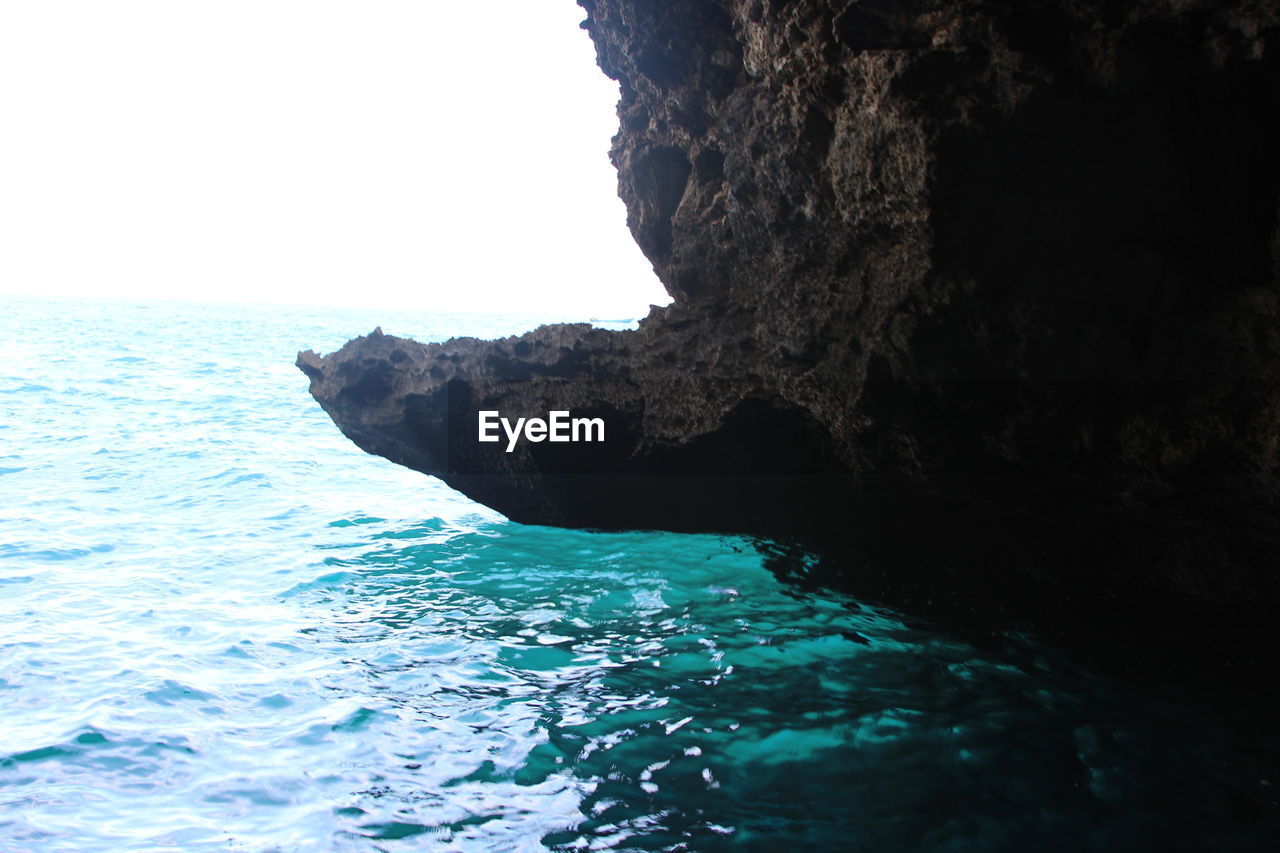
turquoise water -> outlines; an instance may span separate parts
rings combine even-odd
[[[356,450],[312,401],[292,358],[299,347],[328,351],[376,326],[421,339],[514,333],[532,324],[522,318],[259,307],[0,299],[0,851],[802,850],[915,851],[1028,850],[1270,850],[1276,841],[1275,756],[1240,744],[1222,709],[1190,696],[1130,689],[1078,671],[1032,641],[1012,636],[981,650],[890,611],[779,581],[744,539],[654,533],[602,534],[515,525],[432,480]]]

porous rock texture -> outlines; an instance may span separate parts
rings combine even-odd
[[[1109,601],[1148,610],[1261,619],[1280,603],[1278,206],[1280,186],[1280,3],[1183,0],[580,0],[602,69],[622,86],[612,155],[633,234],[675,301],[626,332],[566,324],[491,343],[467,338],[425,345],[376,332],[324,357],[299,355],[315,398],[361,448],[433,475],[518,521],[572,526],[731,532],[800,540],[826,556],[852,588],[909,604],[950,600],[960,610],[995,596],[1032,622],[1054,610]],[[566,410],[605,417],[603,445],[523,444],[513,453],[473,441],[479,408],[514,417]]]

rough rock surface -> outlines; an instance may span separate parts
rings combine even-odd
[[[676,302],[626,332],[558,325],[494,343],[463,338],[431,346],[374,333],[329,356],[299,355],[316,399],[361,448],[433,475],[519,521],[576,526],[720,531],[800,538],[832,557],[853,587],[902,600],[963,599],[1000,588],[1030,614],[1081,601],[1142,601],[1147,608],[1233,614],[1273,612],[1280,599],[1280,290],[1280,28],[1280,4],[1178,0],[793,0],[581,0],[602,69],[621,83],[620,128],[612,152],[632,232]],[[603,415],[610,429],[603,446],[526,444],[510,455],[467,442],[477,408],[524,416],[560,409]]]

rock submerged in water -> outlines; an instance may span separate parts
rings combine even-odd
[[[800,540],[833,557],[856,590],[919,602],[1003,594],[1033,620],[1067,602],[1140,602],[1145,610],[1239,617],[1272,615],[1280,601],[1280,292],[1280,122],[1280,6],[1257,2],[1039,2],[670,0],[581,0],[602,69],[621,84],[620,127],[612,152],[632,231],[675,301],[627,332],[564,324],[497,341],[462,339],[426,345],[375,332],[328,356],[299,355],[314,397],[361,448],[432,475],[518,521],[580,527],[731,532]],[[605,442],[477,444],[477,411],[529,418],[560,410],[604,418]]]

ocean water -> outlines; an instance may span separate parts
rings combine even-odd
[[[1130,687],[1084,671],[1027,638],[1011,636],[978,649],[933,626],[866,602],[778,579],[749,541],[732,537],[571,531],[516,525],[426,477],[364,454],[343,438],[311,398],[292,358],[300,347],[328,351],[374,327],[423,340],[516,333],[534,325],[530,318],[157,303],[65,302],[1,298],[0,312],[0,851],[41,851],[763,850],[945,851],[1276,850],[1276,757],[1238,729],[1249,710],[1191,692]]]

